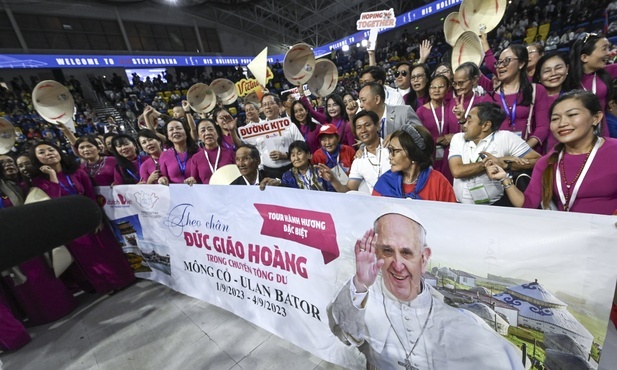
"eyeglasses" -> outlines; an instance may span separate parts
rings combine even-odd
[[[387,146],[388,153],[389,151],[389,156],[392,157],[396,156],[399,152],[403,151],[405,149],[400,148],[396,148],[389,146],[388,148]]]
[[[499,60],[495,62],[494,66],[497,68],[502,65],[505,67],[507,67],[513,59],[514,60],[518,60],[518,58],[512,57],[507,57],[502,60]]]
[[[582,45],[584,46],[588,40],[590,36],[597,37],[599,36],[595,33],[586,33],[585,38],[584,36]]]
[[[397,79],[401,74],[404,78],[405,77],[408,75],[408,71],[404,70],[400,71],[398,71],[394,72],[394,75]]]
[[[411,75],[411,80],[417,80],[421,79],[427,75],[424,73],[421,74]]]
[[[429,86],[429,89],[432,90],[438,90],[442,89],[446,87],[445,85],[440,85],[434,86],[433,85]]]
[[[457,87],[462,86],[466,83],[471,80],[469,77],[468,79],[459,81],[454,81],[452,82],[452,86],[456,88]]]

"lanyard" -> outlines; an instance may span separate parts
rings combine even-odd
[[[473,106],[473,104],[475,97],[476,94],[474,90],[472,96],[472,97],[468,106],[465,112],[465,114],[464,118],[467,119],[468,116],[470,111]],[[464,96],[463,99],[464,101]]]
[[[65,178],[66,178],[69,185],[70,186],[65,186],[59,178],[58,177],[58,182],[61,187],[68,193],[72,195],[74,195],[78,194],[78,193],[74,184],[71,179],[70,175],[65,175],[63,174]]]
[[[327,163],[331,162],[334,163],[334,166],[338,165],[340,156],[340,151],[341,147],[339,144],[338,148],[337,148],[339,153],[336,156],[336,160],[334,159],[328,151],[322,148],[323,151],[326,155],[328,159]]]
[[[174,147],[174,152],[177,162],[179,166],[180,171],[183,177],[185,176],[185,172],[187,163],[189,158],[189,155],[187,151],[186,155],[186,158],[182,161],[181,161],[179,156],[178,153]]]
[[[300,125],[300,130],[303,136],[305,141],[308,142],[308,136],[310,128],[309,129],[308,123],[304,125]]]
[[[225,137],[223,137],[222,143],[224,144],[227,149],[235,151],[235,145],[233,144],[231,145],[226,142]]]
[[[126,170],[129,175],[134,179],[139,182],[140,178],[134,173],[129,169],[127,168]],[[141,158],[138,154],[137,159],[137,171],[138,173],[141,166]]]
[[[312,174],[310,166],[307,170],[306,175],[307,176],[302,175],[298,170],[298,173],[301,179],[305,186],[306,191],[307,190],[311,190],[311,184]]]
[[[441,136],[443,131],[445,118],[445,103],[444,105],[442,101],[441,112],[441,122],[439,121],[437,116],[432,102],[430,102],[430,107],[438,129],[438,136]]]
[[[595,96],[596,93],[597,87],[597,75],[594,71],[594,76],[592,82],[592,92]],[[581,83],[581,87],[586,91],[587,91],[587,87],[586,89]]]
[[[220,159],[221,150],[220,146],[218,147],[217,148],[217,154],[215,162],[214,167],[212,165],[209,158],[207,151],[207,149],[204,149],[204,153],[209,167],[211,171],[211,174],[215,174],[214,173],[218,168],[219,159]]]
[[[378,163],[376,164],[372,162],[371,161],[369,157],[369,153],[366,146],[364,148],[363,158],[367,159],[371,165],[372,169],[378,174],[378,177],[381,176],[381,154],[382,150],[381,141],[380,143],[376,149],[377,159],[378,157]],[[375,171],[375,167],[377,167],[377,171]]]
[[[385,132],[384,128],[386,120],[386,119],[385,115],[381,120],[381,126],[380,135],[382,139],[385,137]]]
[[[336,125],[337,130],[337,132],[340,126],[343,121],[343,117],[342,119],[341,117]]]
[[[510,126],[513,127],[515,126],[516,113],[517,105],[518,93],[515,97],[514,103],[513,104],[512,111],[509,110],[505,97],[505,95],[503,89],[501,89],[500,94],[503,107],[505,111],[508,115],[510,119]]]
[[[257,174],[255,183],[253,184],[252,185],[258,185],[260,184],[259,177],[259,171]],[[245,176],[242,176],[246,184],[250,186],[251,184],[250,183]]]
[[[569,211],[574,203],[581,185],[592,163],[594,158],[598,151],[600,145],[601,139],[598,139],[595,144],[585,165],[575,185],[567,205],[566,203],[565,196],[563,191],[561,173],[559,164],[557,165],[556,174],[555,178],[559,197],[566,211]],[[558,164],[563,160],[564,150],[562,150],[559,155],[557,163]]]

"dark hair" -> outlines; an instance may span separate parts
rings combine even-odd
[[[380,84],[376,82],[370,82],[372,83],[368,83],[363,86],[362,86],[361,90],[367,87],[370,89],[371,94],[375,96],[379,96],[381,98],[381,102],[385,104],[385,91],[384,87]]]
[[[440,62],[442,63],[437,64],[432,75],[433,78],[437,76],[438,76],[437,71],[438,68],[442,66],[446,66],[453,76],[454,72],[450,63],[444,62]]]
[[[400,129],[396,131],[391,135],[391,139],[398,138],[402,148],[405,152],[410,160],[415,161],[418,165],[421,171],[430,167],[433,163],[433,157],[435,149],[435,142],[430,132],[424,127],[420,125],[411,125],[421,136],[425,146],[423,151],[415,142],[411,135],[404,129]]]
[[[345,105],[341,96],[335,93],[328,96],[325,101],[326,103],[326,107],[325,112],[327,119],[328,122],[332,122],[333,117],[331,117],[328,111],[327,106],[327,101],[332,100],[339,106],[340,110],[341,118],[344,120],[348,122],[349,118],[347,114]]]
[[[554,150],[549,157],[547,162],[547,166],[542,174],[542,207],[547,208],[553,197],[554,176],[555,168],[560,152],[566,147],[563,143],[560,143],[555,146]],[[550,118],[556,105],[564,101],[574,99],[580,101],[585,109],[586,109],[593,115],[603,111],[599,98],[591,92],[577,89],[566,93],[558,97],[551,106],[549,112],[549,116]],[[601,122],[594,128],[594,132],[596,135],[596,140],[599,135]]]
[[[342,95],[343,100],[346,95],[350,95],[354,100],[357,100],[358,98],[358,93],[356,91],[352,90],[346,90]]]
[[[250,151],[250,157],[255,160],[260,161],[260,153],[256,146],[249,144],[244,143],[237,148],[236,153],[242,148],[248,148]]]
[[[562,60],[567,68],[570,64],[566,54],[560,51],[551,51],[545,54],[538,60],[533,78],[533,83],[541,83],[540,81],[542,73],[542,68],[543,64],[547,62],[548,60],[556,57]],[[567,91],[571,90],[567,84],[569,79],[567,75],[566,78],[562,85],[561,91]]]
[[[161,138],[153,131],[148,129],[146,129],[138,131],[137,136],[137,142],[139,146],[138,147],[142,149],[140,150],[144,150],[144,149],[139,142],[139,138],[143,137],[148,138],[154,139],[158,141],[163,147],[163,142]]]
[[[93,145],[97,148],[97,152],[99,149],[98,142],[96,141],[96,137],[92,135],[85,135],[78,138],[77,139],[74,145],[73,144],[75,154],[79,155],[79,151],[78,149],[80,144],[84,142],[87,142]]]
[[[231,114],[226,108],[222,107],[217,107],[213,110],[212,115],[212,117],[216,124],[216,120],[218,119],[218,117],[223,111],[229,113],[231,116]]]
[[[516,104],[523,106],[530,106],[532,102],[533,94],[533,88],[529,80],[527,75],[528,55],[527,49],[521,44],[511,44],[505,50],[510,49],[516,57],[518,62],[523,61],[523,68],[518,70],[519,76],[519,92],[522,91],[522,100]],[[501,89],[501,83],[500,86],[490,93],[494,101],[494,95]]]
[[[374,125],[378,125],[380,121],[379,117],[374,111],[359,110],[353,118],[352,124],[352,128],[354,132],[354,136],[355,135],[356,127],[356,121],[360,118],[365,117],[369,117],[373,123]]]
[[[294,148],[303,152],[311,154],[310,148],[306,142],[301,140],[298,140],[293,142],[289,145],[288,152],[290,155],[292,151]]]
[[[163,128],[164,134],[168,142],[167,144],[169,148],[173,147],[173,144],[170,139],[168,135],[168,125],[173,122],[177,122],[181,124],[185,132],[186,136],[187,154],[188,152],[189,156],[195,154],[199,149],[198,145],[193,138],[191,134],[190,129],[187,123],[176,119],[172,119],[165,123]]]
[[[118,144],[122,144],[128,141],[135,145],[137,158],[138,156],[139,158],[138,145],[134,138],[128,135],[124,134],[119,134],[113,138],[111,144],[112,144],[111,151],[115,158],[117,163],[116,168],[121,175],[123,180],[123,184],[135,184],[139,182],[139,172],[139,168],[135,168],[135,165],[127,158],[123,156],[117,151],[116,147]],[[131,173],[138,177],[137,180],[130,174]]]
[[[386,83],[386,72],[383,68],[376,66],[370,66],[361,72],[360,76],[364,75],[365,74],[370,73],[372,78],[375,82],[380,81],[383,83],[381,84]]]
[[[430,77],[431,73],[429,67],[425,64],[418,64],[410,68],[410,76],[414,69],[418,68],[422,68],[425,75],[427,79],[427,83],[422,90],[424,92],[424,96],[428,96],[429,92],[429,85],[428,81]],[[406,104],[411,106],[415,111],[418,107],[418,96],[416,91],[411,87],[406,99]]]
[[[262,97],[260,101],[260,102],[263,106],[263,101],[265,97],[271,96],[273,97],[276,104],[279,105],[281,104],[281,100],[278,95],[271,93],[265,93]]]
[[[280,99],[282,100],[280,101],[286,101],[291,93],[291,91],[288,91],[281,93]]]
[[[119,134],[115,133],[116,132],[108,132],[103,135],[103,143],[105,144],[106,139],[110,137],[113,137]]]
[[[477,114],[480,124],[489,121],[491,122],[491,129],[493,132],[499,130],[503,122],[506,118],[506,115],[504,111],[500,106],[495,103],[491,102],[481,102],[474,105],[473,108],[477,109]]]
[[[34,172],[32,175],[33,178],[37,176],[44,175],[40,171],[40,167],[44,165],[36,158],[36,148],[42,145],[47,145],[52,147],[59,153],[61,158],[60,162],[63,172],[67,174],[72,174],[76,172],[79,167],[79,165],[75,159],[75,158],[69,156],[61,150],[61,148],[53,143],[48,141],[38,141],[29,149],[28,154],[33,166]]]
[[[583,64],[581,60],[581,55],[591,55],[595,49],[597,42],[605,37],[589,34],[589,35],[574,42],[569,52],[570,66],[569,72],[566,81],[568,87],[577,89],[581,88],[581,82],[583,75]],[[613,97],[613,85],[611,76],[605,69],[601,69],[596,71],[596,75],[600,78],[607,88],[607,98]]]
[[[307,114],[306,119],[306,124],[308,127],[310,132],[314,131],[316,129],[316,125],[314,121],[311,119],[313,118],[309,110],[305,108],[301,102],[297,100],[296,100],[292,103],[291,108],[291,118],[290,116],[291,121],[292,121],[300,131],[301,126],[301,123],[296,119],[295,114],[295,107],[298,103],[299,104],[305,109]]]
[[[404,66],[408,66],[410,71],[414,68],[413,67],[412,63],[405,61],[401,61],[396,64],[396,69],[397,69],[401,66],[406,65]]]
[[[217,138],[217,143],[219,146],[222,145],[223,135],[222,128],[211,119],[206,118],[198,121],[197,126],[196,124],[197,131],[199,131],[199,127],[202,123],[207,122],[212,123],[216,131],[218,137]]]

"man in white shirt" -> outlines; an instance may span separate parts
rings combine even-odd
[[[458,201],[462,203],[475,204],[492,204],[503,198],[504,188],[500,181],[492,180],[486,175],[485,165],[489,160],[508,171],[519,171],[532,169],[536,161],[540,158],[540,154],[531,149],[527,143],[515,133],[498,130],[505,118],[505,113],[497,104],[490,102],[482,102],[475,105],[470,111],[466,121],[462,123],[462,132],[454,135],[451,141],[448,160],[451,172],[454,178],[453,186]]]
[[[372,194],[373,188],[379,177],[390,169],[389,152],[387,148],[383,147],[382,140],[379,136],[379,118],[376,113],[369,111],[361,110],[354,116],[352,126],[359,140],[365,145],[359,149],[363,156],[355,158],[352,164],[347,184],[343,184],[332,174],[332,170],[323,164],[319,164],[318,166],[323,178],[331,183],[338,192],[359,191],[368,194]]]
[[[392,106],[397,105],[405,105],[402,95],[395,89],[385,84],[386,80],[386,73],[384,69],[380,67],[376,66],[371,66],[363,71],[360,77],[360,81],[361,85],[365,85],[369,83],[374,82],[378,83],[384,87],[385,93],[385,103]]]
[[[267,93],[262,97],[261,104],[266,120],[262,122],[252,123],[238,129],[240,139],[242,142],[254,145],[260,151],[261,162],[265,176],[272,178],[281,178],[283,173],[290,169],[292,165],[289,159],[288,147],[293,142],[297,140],[304,141],[304,138],[296,126],[291,122],[289,118],[285,118],[283,122],[277,121],[280,117],[281,102],[277,95],[271,93]],[[272,123],[273,120],[276,124]]]
[[[367,359],[367,368],[390,369],[524,369],[520,356],[515,346],[507,341],[471,312],[454,308],[442,302],[435,290],[425,283],[422,277],[432,253],[426,242],[426,232],[419,218],[409,210],[409,206],[393,205],[379,213],[373,228],[355,243],[356,274],[342,289],[328,309],[331,331],[345,344],[358,346]]]

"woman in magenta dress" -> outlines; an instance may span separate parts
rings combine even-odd
[[[518,207],[553,209],[564,211],[611,215],[617,210],[617,167],[613,165],[617,154],[617,139],[600,137],[599,126],[603,116],[602,107],[598,97],[589,91],[574,90],[559,97],[551,108],[551,132],[556,136],[559,143],[551,153],[541,158],[534,167],[530,183],[524,194],[512,184],[512,180],[501,167],[494,165],[487,166],[487,175],[493,179],[501,181],[512,204]]]
[[[546,104],[552,105],[561,94],[570,90],[567,86],[566,82],[569,68],[569,62],[565,53],[557,51],[552,51],[545,54],[538,60],[533,78],[533,82],[540,83],[545,87],[547,94],[547,99]],[[548,137],[544,146],[544,154],[550,153],[558,142],[555,136],[551,134]]]
[[[159,164],[161,175],[158,180],[159,184],[167,185],[171,183],[195,183],[190,181],[185,181],[190,177],[191,169],[190,158],[200,149],[189,133],[190,131],[187,125],[177,120],[171,120],[165,124],[163,129],[167,137],[168,143],[171,143],[171,147],[162,153],[159,160]]]
[[[117,163],[115,167],[114,176],[114,185],[129,184],[136,184],[140,182],[140,168],[142,164],[148,157],[139,155],[137,151],[137,143],[131,136],[124,134],[119,134],[112,139],[111,146],[111,151]]]
[[[139,168],[140,174],[140,183],[153,184],[157,184],[160,176],[159,159],[162,153],[163,143],[158,135],[154,131],[146,129],[138,131],[137,139],[142,151],[149,155],[149,158],[145,159]]]
[[[317,151],[321,146],[318,136],[320,124],[315,122],[316,121],[308,110],[304,106],[302,102],[298,101],[294,101],[292,104],[291,109],[292,116],[290,117],[292,122],[296,125],[298,129],[302,134],[310,149],[311,153]]]
[[[78,155],[85,161],[81,165],[81,169],[85,171],[94,181],[93,184],[97,186],[108,186],[114,183],[114,174],[117,162],[114,157],[101,155],[100,149],[96,140],[93,136],[87,135],[77,139],[74,146],[77,150]]]
[[[430,68],[425,64],[418,64],[412,68],[410,78],[411,88],[406,98],[406,104],[411,106],[415,110],[419,107],[428,102],[430,98],[428,89],[429,79],[431,75]]]
[[[21,321],[16,318],[10,308],[9,299],[5,296],[9,294],[5,292],[1,283],[0,286],[0,328],[3,328],[0,331],[0,351],[10,351],[19,349],[30,342],[31,338]]]
[[[592,92],[599,98],[603,112],[606,111],[608,99],[614,95],[612,79],[617,78],[617,64],[613,64],[607,65],[611,51],[611,43],[605,37],[592,33],[587,33],[583,38],[579,38],[572,46],[569,53],[571,63],[568,75],[567,86]],[[601,132],[604,137],[609,137],[609,132],[605,116],[601,125]]]
[[[135,277],[117,241],[106,223],[102,222],[99,230],[77,238],[66,245],[75,260],[77,266],[91,287],[83,286],[84,290],[89,290],[93,288],[96,292],[105,293],[125,287],[133,282]],[[73,160],[66,155],[53,143],[39,142],[32,147],[29,152],[33,165],[38,171],[32,181],[34,186],[39,187],[51,198],[74,195],[84,195],[95,201],[95,196],[90,178]]]
[[[203,119],[197,124],[197,129],[200,140],[204,143],[204,148],[199,150],[196,154],[191,157],[190,176],[195,183],[205,184],[209,184],[210,179],[214,172],[219,168],[226,165],[235,163],[235,153],[231,150],[221,146],[222,138],[222,132],[221,128],[209,119]]]
[[[499,86],[493,91],[477,100],[493,102],[501,106],[506,113],[506,118],[500,129],[514,132],[523,138],[532,149],[541,152],[550,132],[548,117],[548,110],[550,103],[543,85],[537,84],[531,84],[526,74],[528,59],[527,49],[519,44],[513,44],[501,52],[495,66],[499,82]]]
[[[308,97],[304,96],[304,92],[302,88],[298,89],[301,98],[299,100],[304,107],[310,114],[314,118],[322,125],[333,124],[336,126],[340,139],[340,143],[351,147],[355,146],[355,138],[343,100],[339,94],[332,94],[326,98],[326,104],[325,115],[314,109]]]
[[[460,131],[460,126],[457,119],[452,110],[451,103],[447,104],[445,100],[446,96],[450,90],[450,81],[445,75],[437,75],[429,82],[429,91],[430,101],[417,109],[417,114],[424,127],[428,129],[436,143],[435,152],[435,160],[433,167],[440,172],[451,182],[453,181],[448,162],[448,157],[450,141],[454,135]]]
[[[226,108],[218,108],[218,107],[213,110],[212,116],[217,125],[221,128],[222,132],[221,141],[221,146],[235,153],[237,146],[240,142],[236,129],[237,129],[237,121]]]

